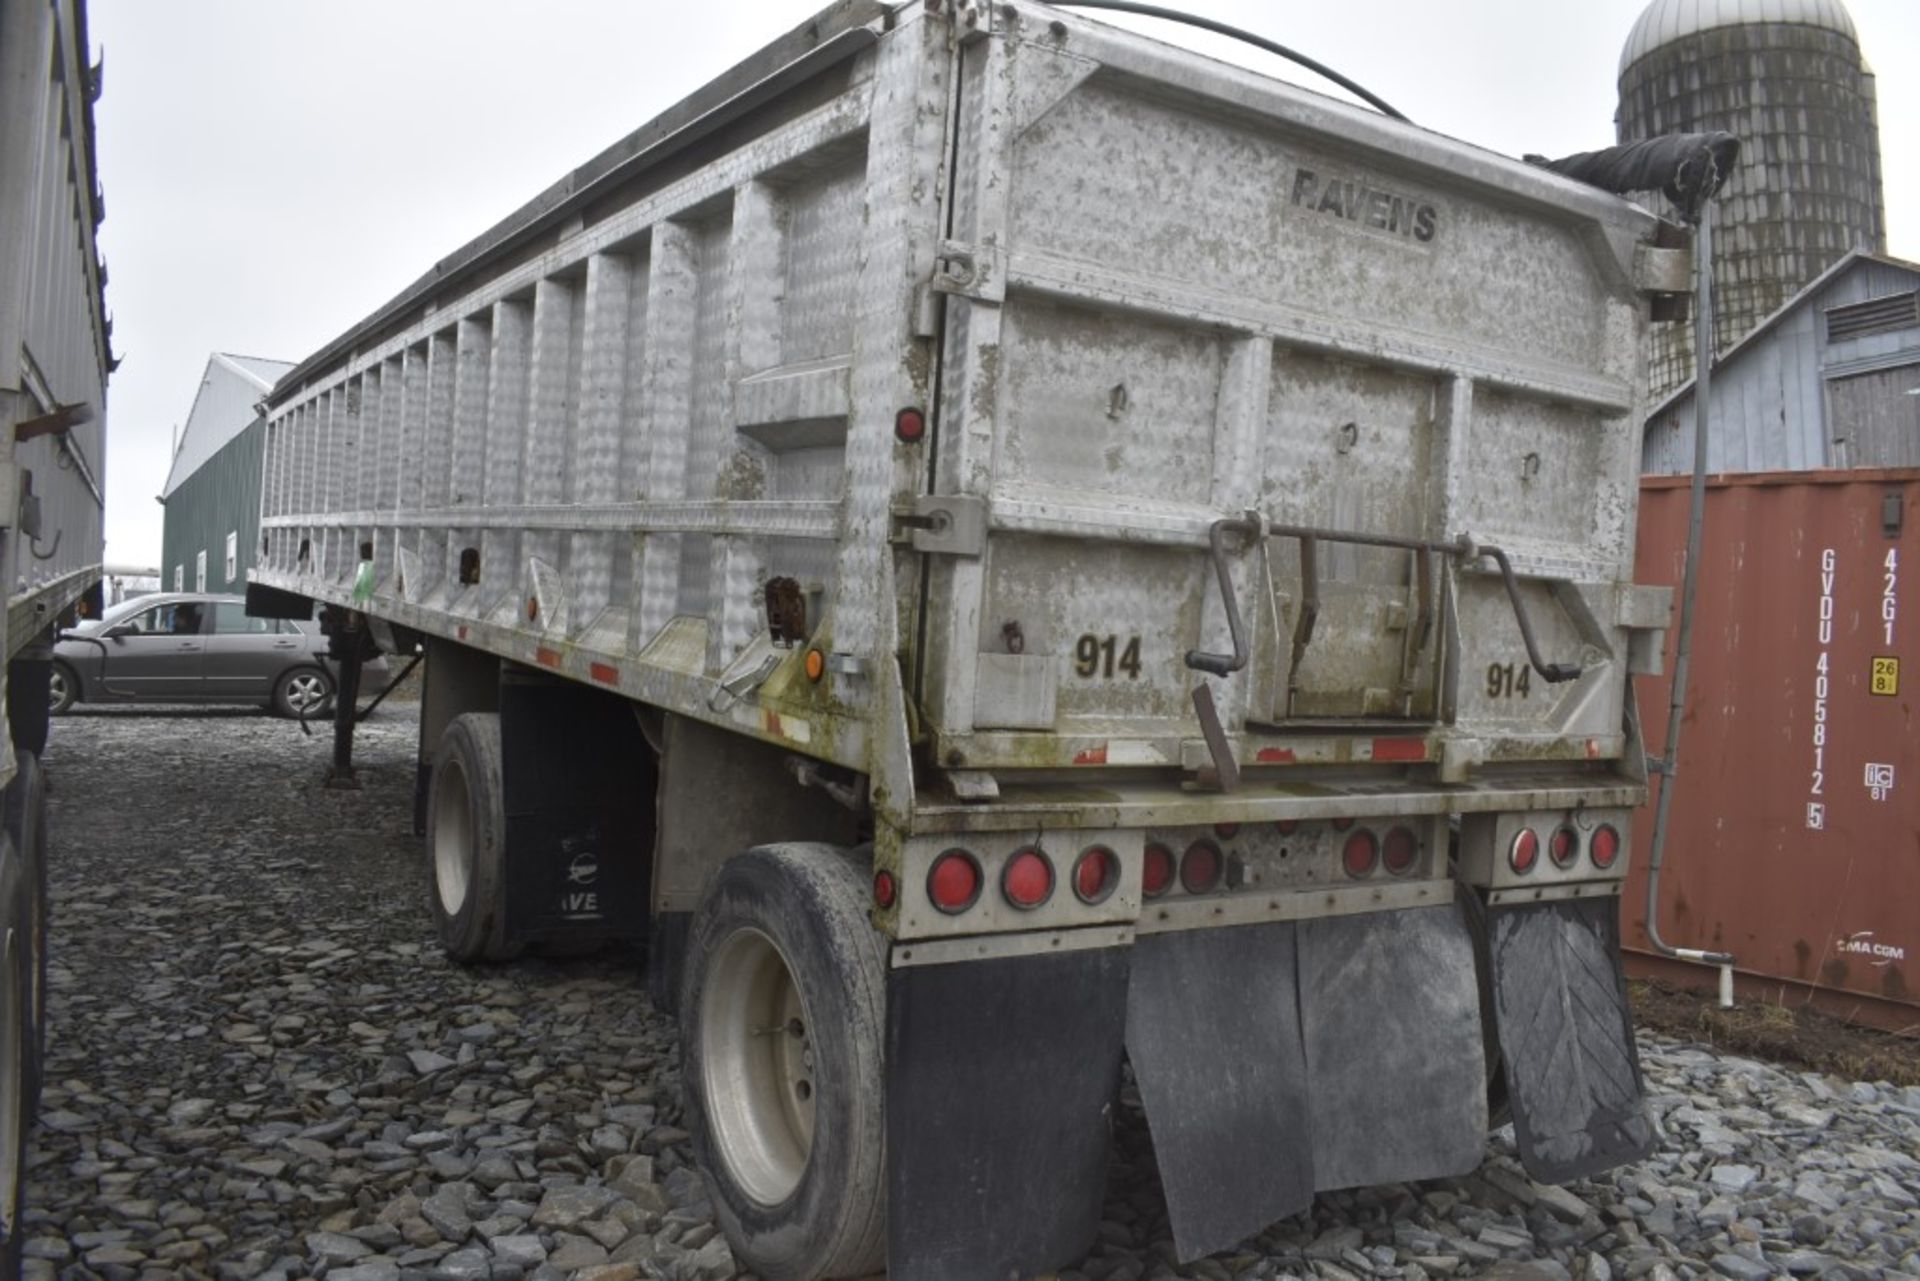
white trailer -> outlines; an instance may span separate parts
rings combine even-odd
[[[103,213],[96,177],[92,105],[100,89],[98,68],[89,65],[83,0],[0,0],[0,575],[7,604],[0,620],[4,731],[0,736],[0,789],[4,789],[4,833],[0,835],[0,1278],[18,1276],[26,1146],[40,1084],[44,1029],[47,839],[41,758],[47,743],[52,649],[56,627],[100,606],[106,382],[113,365],[103,292],[106,277],[94,236]]]
[[[1651,214],[1536,168],[1044,4],[844,0],[572,174],[291,372],[271,393],[255,612],[328,610],[351,653],[369,637],[427,653],[418,801],[433,912],[455,958],[504,960],[532,941],[645,937],[655,998],[682,1018],[690,1127],[735,1255],[767,1278],[1009,1276],[1071,1263],[1093,1239],[1123,1058],[1140,1084],[1182,1256],[1228,1247],[1330,1188],[1466,1173],[1481,1161],[1490,1103],[1511,1108],[1528,1169],[1557,1181],[1637,1158],[1651,1142],[1618,963],[1617,902],[1646,773],[1627,676],[1657,660],[1669,593],[1631,582],[1644,345],[1653,293],[1686,278]]]

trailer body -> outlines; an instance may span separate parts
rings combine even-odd
[[[452,832],[492,742],[463,717],[498,717],[508,823],[498,926],[472,918],[462,846],[429,837],[448,934],[477,957],[542,937],[649,932],[661,999],[688,998],[689,1055],[706,1063],[732,1043],[702,1029],[734,960],[714,915],[836,848],[852,861],[884,968],[886,1259],[904,1277],[1040,1271],[1075,1259],[1096,1225],[1108,1110],[1128,1055],[1150,1117],[1181,1253],[1224,1248],[1331,1187],[1460,1173],[1481,1159],[1489,1080],[1511,1100],[1529,1168],[1559,1180],[1632,1159],[1650,1143],[1619,975],[1616,905],[1645,774],[1627,674],[1656,665],[1669,594],[1631,580],[1649,292],[1677,275],[1650,214],[1537,169],[1062,10],[1015,4],[839,4],[570,176],[289,374],[270,396],[256,609],[328,607],[429,654],[421,749],[423,828]],[[801,1107],[814,1155],[745,1159],[726,1139],[732,1096],[688,1070],[724,1223],[744,1258],[788,1214],[849,1139]],[[858,1233],[845,1215],[804,1275],[838,1275]]]
[[[98,611],[103,540],[106,382],[113,362],[95,231],[104,214],[95,169],[92,105],[100,88],[97,68],[89,65],[84,0],[0,0],[0,583],[4,583],[5,610],[0,619],[0,718],[0,806],[5,812],[5,835],[0,837],[0,1276],[18,1273],[26,1143],[40,1084],[45,1012],[47,831],[40,759],[47,745],[52,647],[56,628],[83,610]]]

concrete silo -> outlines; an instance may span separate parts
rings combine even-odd
[[[1653,0],[1633,26],[1619,63],[1617,133],[1622,143],[1671,132],[1727,130],[1743,141],[1741,159],[1715,204],[1717,351],[1722,353],[1851,249],[1884,252],[1885,233],[1874,79],[1863,58],[1854,26],[1840,0]],[[1655,399],[1693,374],[1692,328],[1684,323],[1656,328],[1649,377]]]

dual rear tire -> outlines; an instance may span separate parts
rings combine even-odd
[[[506,834],[500,720],[495,713],[466,713],[449,722],[434,753],[426,812],[426,872],[430,909],[448,957],[460,963],[499,962],[515,959],[522,949],[506,940]]]

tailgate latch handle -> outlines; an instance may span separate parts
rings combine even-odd
[[[1225,608],[1233,649],[1231,655],[1195,649],[1187,652],[1184,662],[1188,668],[1224,677],[1245,667],[1250,659],[1250,650],[1233,583],[1226,544],[1229,535],[1237,535],[1251,542],[1260,538],[1262,521],[1256,513],[1249,513],[1243,516],[1216,520],[1209,529],[1209,547]]]

